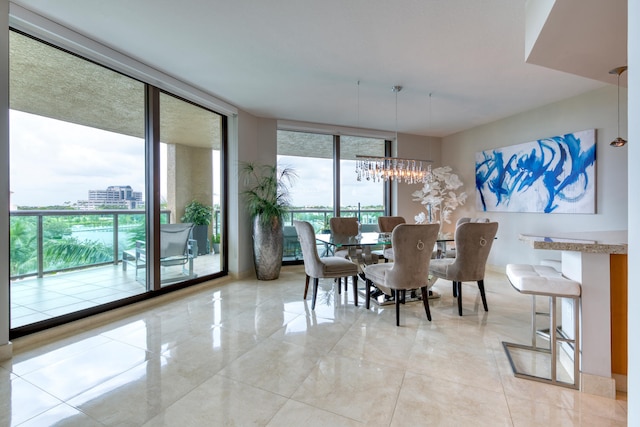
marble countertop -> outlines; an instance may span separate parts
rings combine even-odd
[[[628,249],[627,236],[628,234],[626,230],[614,230],[612,231],[574,232],[568,233],[551,233],[546,236],[540,235],[520,234],[519,239],[529,244],[535,249],[559,250],[592,253],[627,254]]]

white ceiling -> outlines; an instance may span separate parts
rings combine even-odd
[[[230,103],[256,116],[391,131],[396,131],[395,94],[390,90],[395,84],[405,87],[398,95],[397,129],[403,133],[436,136],[444,136],[595,89],[616,80],[605,71],[626,63],[626,41],[608,40],[606,31],[602,31],[604,45],[624,52],[624,63],[600,64],[605,73],[580,77],[545,62],[561,56],[570,54],[565,51],[544,55],[534,48],[537,65],[525,62],[525,0],[184,0],[180,1],[166,0],[14,0],[18,4]],[[566,14],[589,3],[587,15],[599,21],[599,29],[607,30],[607,10],[626,4],[626,0],[557,0],[566,19],[549,20],[557,31],[559,21],[570,33],[571,25],[583,27],[585,17],[576,23]],[[591,68],[595,59],[591,56],[586,64]]]

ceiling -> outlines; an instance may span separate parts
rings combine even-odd
[[[608,74],[609,69],[626,64],[626,20],[622,31],[620,17],[626,18],[626,0],[548,0],[541,2],[551,10],[547,19],[542,20],[539,35],[525,54],[525,30],[530,4],[523,0],[332,0],[314,1],[292,0],[184,0],[179,2],[164,0],[55,0],[14,0],[16,4],[52,20],[259,117],[308,122],[441,137],[615,83],[617,77]],[[396,84],[404,87],[397,95],[391,89]],[[605,31],[614,27],[620,31]]]

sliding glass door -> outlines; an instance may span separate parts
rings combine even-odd
[[[10,177],[11,195],[10,222],[11,334],[18,336],[146,298],[163,287],[194,284],[224,273],[224,261],[217,242],[224,239],[223,171],[226,117],[166,93],[160,93],[157,109],[147,107],[149,93],[159,93],[156,88],[19,32],[10,31]],[[145,130],[146,123],[158,123],[160,144],[155,144]],[[195,201],[207,210],[197,221],[187,217]],[[160,226],[148,228],[148,219],[159,217]],[[152,266],[160,266],[159,277],[146,271]],[[180,223],[189,223],[189,229],[180,233]],[[158,196],[152,182],[160,182]]]

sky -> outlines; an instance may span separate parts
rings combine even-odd
[[[13,193],[11,200],[13,205],[30,206],[63,205],[66,201],[72,203],[88,199],[88,190],[105,189],[111,185],[130,185],[134,191],[144,191],[144,141],[141,139],[51,119],[27,113],[10,110],[10,188]]]
[[[144,191],[144,143],[142,139],[13,110],[10,110],[10,175],[11,203],[15,206],[42,206],[71,204],[88,199],[88,190],[102,190],[110,186],[130,185],[134,191]],[[279,155],[279,165],[292,166],[298,177],[291,191],[292,206],[333,206],[333,168],[331,159],[314,159]],[[341,188],[342,206],[366,206],[383,204],[382,184],[356,181],[355,162],[348,162],[341,169],[342,190]],[[166,171],[166,150],[161,151],[161,170]],[[161,178],[161,195],[166,198],[166,180]],[[219,195],[220,191],[214,188],[214,192]]]

